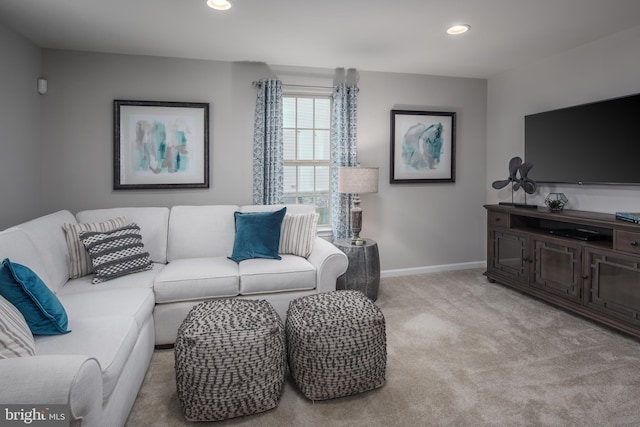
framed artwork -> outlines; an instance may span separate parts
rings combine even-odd
[[[390,177],[390,183],[416,183],[455,182],[455,112],[412,111],[402,110],[391,110],[391,128]]]
[[[114,190],[138,189],[209,188],[209,103],[200,103],[114,100]]]

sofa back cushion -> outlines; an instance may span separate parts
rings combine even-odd
[[[307,204],[279,204],[277,205],[244,205],[240,207],[240,212],[255,212],[276,211],[282,209],[283,207],[287,207],[286,214],[297,214],[310,213],[315,212],[315,206]]]
[[[169,220],[168,261],[190,258],[219,257],[226,257],[231,255],[233,249],[235,233],[234,212],[240,208],[235,205],[212,205],[210,206],[172,206]]]
[[[167,246],[169,215],[169,208],[163,207],[125,207],[121,208],[99,209],[81,211],[75,215],[79,223],[88,223],[104,221],[118,217],[124,216],[127,223],[134,223],[139,225],[145,250],[149,252],[149,256],[153,262],[162,263],[167,263]]]
[[[77,224],[75,217],[68,210],[63,210],[57,212],[42,216],[27,222],[18,225],[18,228],[23,229],[35,244],[39,255],[47,272],[44,276],[39,270],[35,272],[41,277],[49,288],[57,293],[69,279],[69,271],[70,265],[68,248],[63,227],[65,223]],[[16,261],[33,268],[33,266],[28,263],[23,262],[16,259]],[[10,257],[12,261],[15,259]]]
[[[0,232],[0,261],[8,258],[14,261],[29,267],[35,272],[52,291],[56,292],[51,285],[51,280],[42,258],[32,239],[29,237],[25,231],[17,227],[13,227]]]

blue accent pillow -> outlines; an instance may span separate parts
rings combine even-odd
[[[280,260],[279,249],[279,242],[280,238],[282,221],[286,213],[286,206],[278,211],[270,212],[234,212],[236,231],[233,252],[229,259],[238,263],[243,260],[255,258],[264,258]]]
[[[17,308],[21,312],[34,335],[55,335],[68,333],[68,318],[64,308],[58,299],[37,275],[29,268],[23,265],[12,262],[7,258],[2,261],[0,269],[0,294]]]

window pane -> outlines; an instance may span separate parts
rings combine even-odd
[[[315,135],[315,160],[330,160],[330,131],[316,130]]]
[[[296,160],[296,133],[295,129],[283,129],[283,150],[284,160]]]
[[[283,193],[295,193],[297,185],[296,184],[296,166],[287,166],[285,165],[283,169],[284,178],[283,185]]]
[[[316,99],[315,112],[315,127],[319,128],[330,129],[330,119],[331,115],[330,106],[330,99]]]
[[[314,166],[299,166],[298,169],[298,192],[313,192],[314,188]]]
[[[295,117],[296,109],[295,111],[296,98],[291,98],[283,97],[283,127],[288,128],[294,128],[296,122]]]
[[[299,130],[298,137],[299,138],[298,145],[298,160],[313,160],[313,138],[314,134],[313,130]]]
[[[329,170],[330,170],[328,166],[316,166],[316,191],[322,192],[329,191],[329,183],[330,179]]]
[[[298,113],[297,122],[297,126],[300,128],[313,128],[313,106],[314,102],[313,98],[298,98],[298,102],[297,115]]]

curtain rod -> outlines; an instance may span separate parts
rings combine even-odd
[[[284,84],[283,82],[282,86],[285,87],[293,87],[310,88],[329,89],[333,89],[333,87],[327,86],[320,86],[308,85],[288,84]],[[256,87],[260,85],[260,81],[252,81],[252,86]]]

